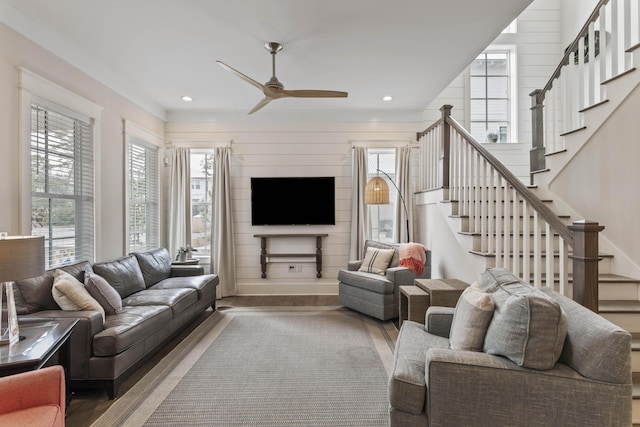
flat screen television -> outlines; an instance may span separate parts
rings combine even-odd
[[[335,177],[251,177],[251,222],[253,226],[262,225],[335,225]]]

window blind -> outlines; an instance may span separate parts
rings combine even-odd
[[[46,267],[50,268],[83,260],[94,261],[94,163],[92,122],[75,118],[52,107],[33,103],[31,107],[31,129],[30,146],[31,168],[31,204],[32,234],[45,236],[45,253]]]
[[[136,137],[130,137],[128,152],[128,174],[127,178],[128,192],[128,236],[129,252],[150,250],[158,247],[160,238],[159,231],[160,220],[159,222],[158,147]]]

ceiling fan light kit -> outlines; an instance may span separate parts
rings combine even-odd
[[[276,54],[283,49],[282,44],[275,42],[267,42],[264,47],[272,54],[272,75],[268,83],[262,84],[244,74],[221,61],[216,61],[221,67],[233,73],[250,84],[261,90],[265,96],[248,114],[252,114],[264,107],[273,100],[287,97],[302,98],[340,98],[348,96],[348,92],[325,90],[285,90],[283,84],[276,78],[275,61]]]

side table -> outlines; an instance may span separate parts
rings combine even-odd
[[[411,285],[399,286],[400,294],[399,319],[399,326],[402,326],[403,320],[408,320],[424,324],[425,319],[424,318],[426,311],[429,306],[429,294],[417,286]]]
[[[70,386],[70,370],[71,356],[69,339],[78,319],[68,318],[47,319],[43,318],[21,318],[19,324],[20,340],[12,345],[0,346],[0,376],[6,376],[31,370],[36,370],[43,367],[57,364],[62,365],[65,371],[65,383],[68,403],[71,397]]]
[[[431,306],[455,307],[459,297],[470,284],[456,279],[415,279],[413,286],[400,286],[399,327],[405,319],[420,323],[424,323],[426,310]]]

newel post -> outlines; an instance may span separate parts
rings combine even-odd
[[[531,109],[532,115],[532,148],[530,152],[530,172],[532,173],[536,171],[544,170],[546,166],[545,159],[543,116],[543,103],[540,95],[543,91],[539,89],[534,91],[530,94],[532,103]],[[531,175],[531,183],[533,186],[533,175]]]
[[[449,188],[450,184],[450,154],[451,132],[451,127],[447,120],[451,114],[452,105],[444,105],[439,109],[442,113],[443,124],[442,139],[442,155],[441,178],[441,188]]]
[[[598,289],[598,262],[600,261],[598,245],[598,233],[604,229],[604,226],[600,226],[597,222],[586,220],[580,220],[567,227],[573,232],[574,240],[573,254],[571,257],[573,260],[573,299],[577,302],[597,313],[599,300]]]

